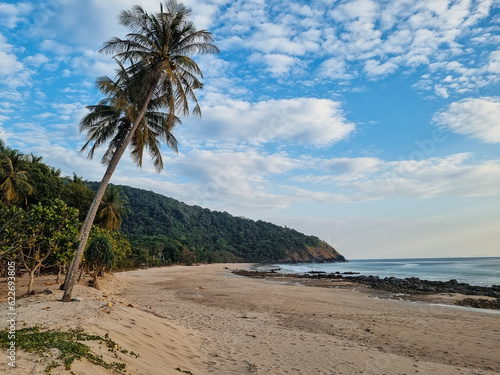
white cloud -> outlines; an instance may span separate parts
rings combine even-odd
[[[485,97],[474,99],[466,99],[450,104],[448,108],[434,115],[433,122],[456,133],[466,135],[472,138],[478,139],[486,143],[500,143],[500,98],[496,97]]]
[[[14,28],[20,23],[28,21],[23,16],[29,13],[32,7],[29,3],[25,2],[21,2],[16,4],[0,3],[0,24],[4,25],[8,28]]]
[[[0,76],[6,76],[14,74],[19,72],[24,69],[24,65],[18,60],[14,52],[14,46],[8,43],[7,39],[0,33]]]
[[[444,98],[448,98],[449,96],[448,91],[446,87],[443,87],[439,85],[435,85],[435,91],[436,95]]]
[[[263,55],[259,53],[254,53],[249,57],[249,61],[260,65],[262,71],[263,70],[270,71],[272,75],[277,76],[281,76],[289,74],[291,70],[295,65],[299,64],[300,60],[295,57],[283,54],[267,54]],[[263,65],[267,68],[262,69]]]
[[[191,203],[196,204],[208,203],[215,204],[229,204],[247,208],[252,206],[256,209],[282,208],[288,204],[288,198],[272,192],[273,187],[270,183],[270,179],[295,168],[294,161],[285,155],[277,154],[269,155],[250,150],[244,152],[234,151],[222,151],[194,150],[186,154],[168,158],[168,164],[175,174],[181,174],[198,183],[191,192]]]
[[[493,73],[500,74],[500,50],[499,50],[492,52],[489,56],[489,60],[488,71]]]
[[[69,45],[58,42],[58,41],[46,39],[40,43],[40,49],[43,51],[49,52],[65,56],[70,54],[74,51],[74,47]]]
[[[381,62],[371,59],[365,62],[365,70],[369,76],[373,77],[374,76],[384,76],[392,73],[397,70],[398,66],[394,58],[391,60],[384,63],[379,63]]]
[[[87,48],[97,49],[101,47],[103,42],[113,36],[124,36],[128,31],[116,21],[120,12],[125,9],[129,9],[138,2],[134,0],[91,0],[83,2],[78,0],[65,0],[63,1],[54,1],[55,5],[48,7],[42,2],[33,11],[36,17],[32,25],[31,33],[50,39],[56,39],[65,43],[81,45]],[[198,29],[210,28],[216,18],[220,7],[225,1],[214,0],[210,1],[188,0],[182,2],[188,7],[192,8],[193,14],[192,18]],[[142,0],[140,4],[147,12],[159,12],[159,2],[155,0]]]
[[[253,48],[255,48],[267,54],[273,53],[280,54],[299,55],[303,55],[306,51],[303,45],[292,40],[288,37],[292,34],[292,31],[283,26],[272,23],[265,23],[259,26],[259,30],[250,38],[249,42]]]
[[[197,26],[214,31],[217,43],[222,50],[248,53],[251,71],[268,74],[290,84],[298,82],[290,73],[297,68],[312,73],[323,78],[345,80],[365,74],[371,79],[379,79],[397,71],[446,62],[459,62],[463,65],[440,65],[429,77],[429,82],[422,82],[417,87],[432,90],[438,85],[443,88],[435,92],[442,97],[446,88],[447,95],[469,91],[500,79],[497,53],[491,53],[490,58],[472,62],[463,59],[466,54],[464,45],[475,49],[475,43],[482,43],[482,48],[495,45],[494,37],[484,37],[498,35],[498,28],[491,22],[487,26],[478,24],[490,14],[494,5],[490,0],[472,1],[459,1],[449,4],[445,2],[400,0],[396,2],[386,2],[367,0],[340,0],[325,8],[324,2],[313,2],[307,5],[296,2],[263,1],[187,0],[185,4],[193,9],[193,18]],[[129,8],[136,3],[132,0],[91,1],[84,3],[73,0],[66,0],[50,8],[40,6],[32,9],[34,28],[39,36],[46,38],[41,47],[44,51],[52,50],[63,56],[82,48],[96,50],[111,36],[123,36],[127,31],[115,21],[120,10]],[[106,61],[86,53],[73,59],[74,70],[87,72],[95,76],[111,70]],[[144,0],[140,4],[149,11],[158,10],[158,1]],[[440,81],[453,71],[454,81],[447,84]],[[6,13],[13,13],[12,5]]]
[[[379,8],[376,2],[369,0],[353,0],[355,1],[344,2],[332,10],[331,14],[334,19],[339,22],[344,22],[359,19],[368,20],[368,21],[372,20],[377,16]]]
[[[191,140],[193,134],[197,134],[199,140],[223,142],[259,144],[275,141],[287,141],[300,144],[323,145],[329,145],[344,139],[355,129],[354,125],[346,119],[339,103],[328,99],[300,98],[262,101],[255,103],[232,100],[223,97],[203,107],[203,118],[190,123],[181,130],[189,132]]]
[[[319,76],[324,78],[337,79],[349,80],[354,78],[354,75],[347,73],[347,64],[343,59],[339,58],[331,58],[323,62],[322,62],[319,68],[318,73]]]
[[[305,183],[309,186],[318,185],[329,186],[329,194],[324,194],[324,203],[343,202],[357,202],[375,200],[407,197],[416,198],[428,198],[442,196],[464,197],[496,195],[500,194],[500,160],[493,160],[477,163],[472,162],[472,154],[463,153],[442,157],[435,157],[422,160],[383,161],[375,158],[337,159],[319,161],[309,164],[309,170],[317,169],[319,173],[295,177],[294,181]],[[342,193],[332,194],[337,191]]]
[[[26,64],[30,65],[34,67],[39,67],[44,64],[45,64],[50,61],[48,57],[42,54],[38,53],[35,55],[26,57],[23,61],[27,63]]]
[[[471,154],[457,154],[444,157],[436,157],[423,160],[384,161],[376,158],[354,158],[320,159],[303,156],[296,158],[292,158],[285,154],[263,154],[256,151],[240,152],[203,150],[169,158],[168,163],[176,175],[182,174],[197,182],[195,190],[190,192],[197,198],[191,203],[202,204],[230,204],[234,208],[248,208],[255,204],[260,209],[273,209],[286,207],[298,202],[328,204],[402,198],[415,198],[493,196],[500,194],[500,160],[493,160],[482,162],[474,162]],[[318,173],[299,176],[302,171]],[[290,173],[295,177],[285,178]]]
[[[116,63],[107,56],[100,54],[96,51],[90,50],[86,50],[80,55],[76,56],[72,58],[71,62],[71,66],[75,72],[82,74],[88,75],[94,78],[97,76],[102,76],[106,75],[112,77],[115,75],[115,71],[117,67]]]

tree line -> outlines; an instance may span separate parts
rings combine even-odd
[[[16,260],[20,271],[24,270],[29,274],[28,293],[33,293],[35,276],[43,271],[57,273],[57,283],[61,282],[61,275],[75,254],[79,241],[78,236],[82,221],[94,196],[94,192],[83,179],[75,174],[71,177],[61,177],[61,171],[43,163],[42,158],[32,154],[26,155],[8,147],[0,139],[0,258],[2,262]],[[106,269],[132,266],[130,244],[125,236],[117,230],[121,223],[121,217],[126,213],[125,202],[117,188],[110,187],[104,196],[92,229],[82,270],[101,274]],[[110,245],[107,249],[107,263],[91,251],[98,241],[105,241]]]
[[[109,185],[98,209],[84,256],[83,270],[91,273],[97,286],[97,275],[107,270],[113,270],[180,264],[232,262],[273,262],[287,259],[294,253],[306,253],[308,246],[317,246],[320,241],[317,237],[307,236],[292,229],[261,221],[256,221],[196,206],[192,206],[150,191],[124,186]],[[86,181],[75,173],[71,176],[61,176],[61,171],[45,164],[42,158],[32,154],[26,155],[8,147],[2,142],[0,146],[0,259],[4,261],[15,259],[30,275],[29,292],[33,292],[33,282],[37,273],[43,272],[56,274],[58,283],[62,282],[61,276],[75,255],[79,240],[78,235],[99,183]]]

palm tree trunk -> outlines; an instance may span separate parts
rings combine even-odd
[[[80,267],[80,271],[77,281],[77,283],[80,283],[81,280],[84,272],[85,271],[84,267],[85,268],[83,265]]]
[[[108,184],[124,152],[133,138],[133,136],[146,112],[155,87],[151,87],[143,107],[135,121],[133,126],[127,137],[123,142],[120,147],[117,148],[109,164],[94,198],[80,232],[80,242],[66,279],[64,293],[62,299],[63,302],[67,302],[71,300],[71,295],[76,279],[77,273],[90,233],[91,228],[99,206]]]

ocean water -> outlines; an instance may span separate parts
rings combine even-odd
[[[346,263],[310,263],[288,264],[276,264],[272,266],[280,267],[282,273],[305,273],[311,271],[323,271],[327,273],[341,272],[358,272],[362,275],[370,275],[383,277],[395,277],[400,278],[417,277],[421,279],[436,281],[446,281],[455,279],[459,282],[480,286],[500,285],[500,257],[479,257],[477,258],[436,258],[414,259],[384,259],[362,260],[352,260]]]

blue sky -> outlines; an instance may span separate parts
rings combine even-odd
[[[191,204],[285,225],[326,240],[348,258],[500,256],[500,0],[465,1],[423,0],[372,1],[368,0],[338,1],[189,0],[183,3],[192,8],[196,27],[212,31],[221,54],[196,58],[204,73],[204,88],[198,92],[203,118],[185,118],[175,132],[180,144],[178,155],[164,148],[165,171],[158,175],[150,163],[138,170],[127,155],[121,162],[111,182],[152,190]],[[78,153],[86,138],[77,129],[86,107],[101,99],[93,84],[98,76],[114,74],[113,60],[97,52],[107,39],[127,32],[116,22],[118,13],[138,3],[151,12],[159,9],[159,1],[107,0],[44,0],[0,3],[0,135],[10,147],[43,156],[46,163],[89,180],[100,180],[104,170],[97,156],[93,161]]]

